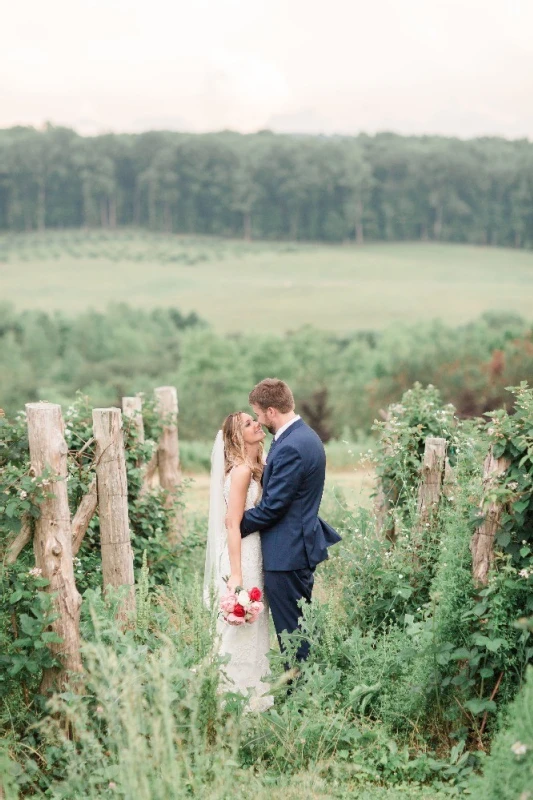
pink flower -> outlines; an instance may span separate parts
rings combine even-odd
[[[228,624],[237,626],[245,624],[245,618],[243,617],[237,616],[233,613],[229,613],[225,619]]]
[[[255,601],[248,607],[247,614],[248,620],[247,620],[250,624],[256,621],[259,615],[263,610],[264,606],[262,602]]]
[[[237,603],[237,596],[233,593],[228,593],[220,599],[220,608],[225,614],[233,612]]]

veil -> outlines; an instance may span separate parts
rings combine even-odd
[[[217,596],[222,576],[220,574],[220,558],[223,550],[226,507],[223,490],[224,484],[224,447],[222,430],[219,430],[215,439],[211,456],[210,495],[209,516],[203,590],[203,598],[206,605],[210,607],[214,596]]]

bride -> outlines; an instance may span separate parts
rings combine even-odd
[[[264,584],[260,534],[255,532],[241,539],[240,524],[245,511],[254,507],[261,495],[261,478],[263,470],[263,442],[265,435],[260,424],[245,412],[236,412],[227,417],[216,437],[212,452],[209,521],[204,580],[204,600],[209,605],[213,600],[217,606],[222,595],[239,585],[248,590],[256,586],[264,593]],[[225,667],[224,689],[250,695],[249,709],[259,711],[267,710],[273,703],[273,698],[267,694],[269,687],[263,680],[269,671],[267,655],[269,648],[269,612],[266,600],[263,594],[264,610],[253,624],[230,626],[220,618],[217,622],[218,653],[231,657]],[[224,578],[229,576],[227,586]]]

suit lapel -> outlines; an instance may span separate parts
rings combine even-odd
[[[276,442],[276,448],[279,448],[283,440],[293,431],[305,424],[303,420],[299,419],[288,427],[281,435]],[[267,455],[267,463],[265,469],[263,473],[263,491],[265,491],[267,486],[271,471],[272,467],[272,461]]]

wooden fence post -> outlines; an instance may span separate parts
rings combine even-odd
[[[474,533],[471,541],[470,548],[472,555],[472,565],[473,581],[476,586],[483,586],[487,584],[489,571],[494,555],[494,538],[500,526],[500,521],[503,510],[501,503],[492,501],[488,504],[484,520]],[[486,496],[508,469],[511,462],[506,458],[495,458],[491,447],[484,463],[484,475],[483,480],[484,490],[481,508],[484,509]]]
[[[121,411],[117,408],[93,409],[93,430],[96,443],[96,469],[102,555],[103,590],[109,585],[116,587],[127,585],[130,589],[122,604],[118,617],[126,621],[129,613],[135,611],[133,556],[129,524],[127,480],[123,440]]]
[[[47,488],[48,497],[44,498],[41,504],[39,517],[35,522],[34,548],[38,567],[42,570],[43,577],[49,580],[48,591],[54,595],[55,610],[58,616],[51,624],[52,630],[61,638],[60,642],[50,644],[51,652],[60,660],[61,666],[44,670],[40,691],[44,693],[53,687],[61,687],[67,682],[67,672],[81,672],[79,621],[81,600],[75,584],[72,551],[72,533],[67,491],[67,445],[64,438],[64,426],[60,405],[47,403],[28,403],[26,407],[31,468],[35,476],[40,476],[47,466],[51,471],[51,480]]]
[[[136,431],[136,438],[139,443],[144,443],[145,439],[144,426],[142,414],[142,399],[138,396],[132,397],[122,397],[122,407],[124,418],[128,419],[131,425]]]
[[[160,485],[169,492],[168,505],[173,503],[182,481],[179,459],[178,424],[178,401],[176,388],[171,386],[165,386],[154,389],[158,413],[163,424],[163,429],[158,444],[157,458],[158,464]],[[174,516],[172,537],[173,541],[180,541],[183,534],[183,515],[179,512]]]
[[[376,517],[377,531],[381,533],[384,537],[394,544],[396,540],[396,525],[394,517],[391,513],[393,510],[395,501],[398,497],[391,497],[385,491],[382,483],[380,480],[374,502],[374,512]],[[397,494],[394,490],[393,495]]]
[[[446,451],[447,443],[446,439],[437,437],[427,437],[425,442],[424,454],[421,469],[421,480],[418,491],[417,516],[417,530],[422,531],[431,526],[436,516],[441,495],[446,462]]]
[[[144,424],[142,414],[142,399],[139,395],[134,397],[122,397],[123,416],[129,420],[131,425],[135,428],[138,442],[142,444],[145,440]],[[157,447],[154,447],[152,455],[149,461],[143,466],[143,462],[138,462],[137,466],[142,468],[143,473],[140,494],[144,494],[152,488],[154,483],[158,468],[158,456]]]
[[[79,551],[82,541],[91,520],[96,510],[98,503],[96,477],[93,476],[87,493],[81,500],[78,508],[72,520],[72,541],[73,555],[76,556]]]

